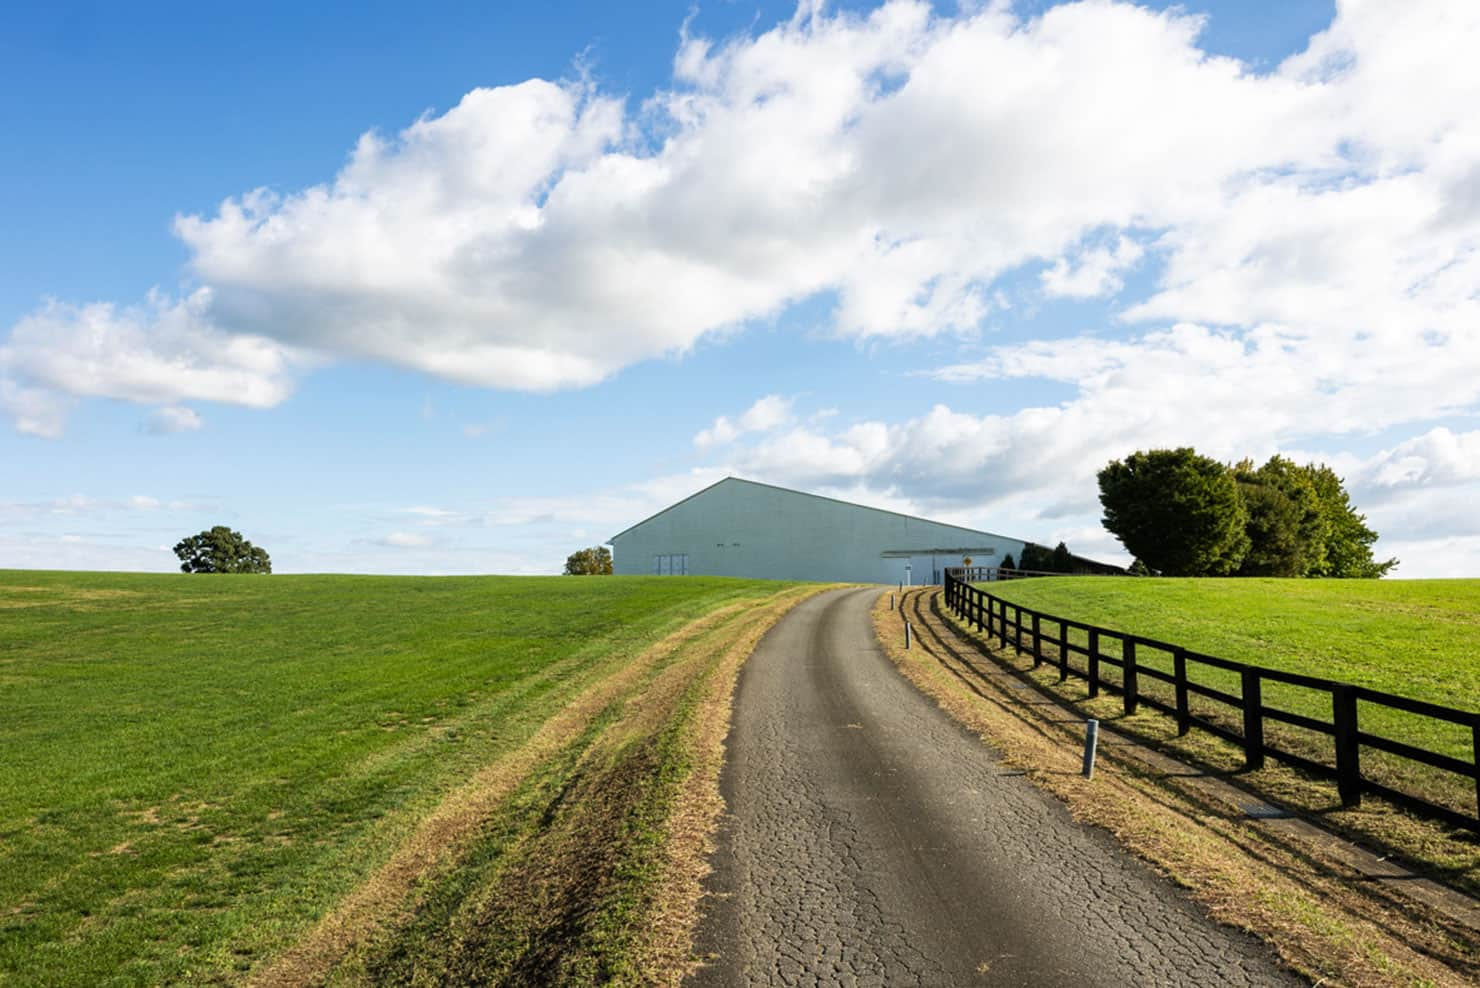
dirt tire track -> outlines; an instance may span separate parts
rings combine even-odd
[[[663,659],[696,637],[743,614],[747,604],[732,604],[695,620],[660,640],[614,673],[591,684],[545,722],[523,745],[486,767],[437,806],[393,855],[294,945],[248,977],[249,986],[291,986],[323,983],[339,962],[388,924],[393,924],[410,911],[418,884],[454,863],[462,846],[475,834],[482,821],[541,763],[554,756],[573,738],[579,736],[604,708],[636,688]]]

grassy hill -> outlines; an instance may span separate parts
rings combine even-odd
[[[610,844],[641,867],[688,757],[671,732],[689,711],[694,690],[751,613],[790,591],[777,583],[695,578],[504,578],[256,577],[0,572],[0,983],[92,984],[235,980],[291,946],[346,897],[369,881],[422,880],[452,842],[485,863],[477,890],[430,882],[446,915],[522,860],[518,847],[562,825],[561,793],[627,773],[612,814],[637,821]],[[516,904],[486,919],[478,976],[514,970],[531,943],[549,952],[548,936],[517,919]],[[586,955],[620,960],[633,935],[634,893],[648,873],[635,866],[633,881],[585,907],[602,941]],[[384,891],[374,909],[418,917],[420,908]],[[419,871],[409,877],[387,868],[416,838],[426,845],[407,858]],[[506,766],[481,794],[464,789],[490,767]],[[483,815],[447,816],[453,794]],[[678,632],[684,642],[654,651],[654,643]],[[432,817],[463,822],[423,833]]]
[[[1047,578],[992,584],[992,592],[1024,606],[1177,644],[1207,654],[1356,683],[1441,704],[1480,709],[1480,580],[1365,580]]]
[[[1450,707],[1480,712],[1480,580],[1371,580],[1043,578],[990,584],[991,591],[1020,605],[1067,618],[1177,644],[1194,651],[1278,669],[1349,682]],[[1470,730],[1362,703],[1358,715],[1364,729],[1471,761],[1474,742]],[[1437,775],[1410,762],[1377,753],[1363,753],[1369,768],[1431,779],[1434,791],[1424,793],[1473,814],[1475,788],[1457,776]],[[1330,694],[1267,683],[1264,703],[1330,721]],[[1193,667],[1192,679],[1238,694],[1238,679],[1231,674]],[[1170,671],[1170,656],[1143,649],[1139,660]],[[1329,758],[1330,740],[1313,736],[1294,739]]]

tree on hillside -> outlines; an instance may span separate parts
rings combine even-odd
[[[1127,551],[1161,574],[1176,576],[1225,575],[1237,570],[1250,544],[1245,528],[1247,515],[1233,471],[1220,462],[1198,455],[1190,446],[1178,449],[1139,451],[1107,465],[1098,475],[1104,527],[1119,539]]]
[[[1019,567],[1026,571],[1051,571],[1053,558],[1052,552],[1044,547],[1031,543],[1026,543],[1020,555]]]
[[[1302,551],[1302,575],[1307,575],[1325,564],[1329,531],[1329,525],[1321,509],[1321,498],[1308,469],[1285,457],[1274,455],[1254,475],[1258,482],[1278,489],[1293,502],[1300,515],[1298,528]]]
[[[1250,481],[1240,481],[1239,490],[1247,515],[1245,530],[1250,546],[1236,573],[1243,576],[1295,577],[1305,575],[1305,545],[1300,532],[1301,511],[1294,501],[1276,486]]]
[[[613,559],[610,550],[604,546],[596,546],[579,550],[568,557],[565,566],[564,575],[611,575],[613,571]]]
[[[224,526],[215,527],[184,539],[174,546],[173,550],[181,562],[181,571],[187,573],[238,573],[271,574],[270,555],[263,549],[254,545],[239,533]]]
[[[1379,563],[1373,559],[1372,548],[1379,535],[1366,524],[1366,517],[1355,510],[1340,478],[1328,466],[1311,464],[1304,468],[1318,498],[1320,512],[1325,529],[1324,558],[1318,569],[1313,570],[1310,575],[1343,578],[1379,578],[1399,564],[1395,557]]]
[[[1325,559],[1328,526],[1320,508],[1320,499],[1307,471],[1286,458],[1276,455],[1256,470],[1251,460],[1245,459],[1233,467],[1248,516],[1246,532],[1250,540],[1250,547],[1239,568],[1238,575],[1289,577],[1305,576],[1320,569]]]

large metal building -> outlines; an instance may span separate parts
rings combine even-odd
[[[730,477],[702,490],[610,538],[616,574],[709,575],[828,582],[903,583],[907,585],[941,582],[942,569],[969,561],[974,565],[995,566],[1008,554],[1020,558],[1024,541],[830,498]]]

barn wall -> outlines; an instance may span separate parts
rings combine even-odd
[[[1021,541],[731,478],[725,480],[616,537],[612,542],[616,573],[635,575],[655,573],[655,556],[684,556],[689,574],[820,581],[895,583],[909,579],[914,584],[938,582],[940,568],[961,563],[960,549],[970,549],[977,565],[992,565],[1008,554],[1021,555]]]

